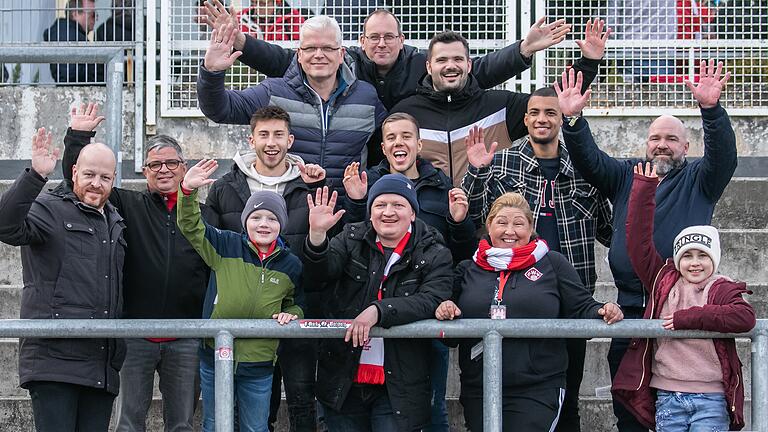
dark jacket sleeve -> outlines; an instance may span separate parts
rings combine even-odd
[[[64,152],[62,158],[62,174],[64,179],[68,185],[72,185],[72,169],[76,162],[80,152],[84,146],[90,143],[91,139],[95,136],[96,132],[94,131],[81,131],[68,128],[64,140]]]
[[[42,190],[47,181],[33,170],[29,168],[22,173],[5,193],[0,198],[0,241],[13,246],[17,246],[43,243],[47,237],[57,229],[53,224],[57,217],[51,213],[48,208],[35,202],[38,195]]]
[[[220,196],[223,185],[222,181],[216,181],[211,186],[207,195],[205,203],[211,213],[213,221],[210,221],[204,217],[207,223],[220,229],[224,229],[221,218],[223,212],[220,206]]]
[[[738,333],[750,331],[756,325],[755,313],[753,307],[743,299],[742,294],[747,290],[743,289],[730,289],[724,297],[718,300],[718,304],[707,304],[703,306],[697,306],[675,312],[673,316],[674,328],[680,330],[691,329],[729,333]]]
[[[719,199],[734,174],[737,164],[737,152],[735,135],[727,112],[719,104],[715,107],[708,109],[701,108],[704,134],[704,154],[697,174],[702,190],[708,198],[715,202]]]
[[[613,233],[612,218],[612,208],[609,201],[600,193],[598,200],[597,224],[596,229],[596,240],[605,246],[610,247]]]
[[[558,279],[558,288],[561,298],[561,311],[564,318],[579,318],[583,319],[596,318],[601,318],[597,312],[603,304],[596,301],[584,285],[575,269],[567,260],[563,255],[551,252],[547,255],[552,261],[554,269]]]
[[[501,84],[516,75],[530,68],[532,59],[528,60],[523,57],[520,52],[521,40],[501,49],[476,58],[472,60],[472,73],[477,80],[479,86],[484,89],[489,89]]]
[[[432,259],[428,264],[430,269],[425,272],[420,285],[414,293],[406,297],[390,297],[374,302],[378,308],[380,313],[379,327],[387,328],[393,326],[405,324],[421,320],[434,318],[436,310],[440,303],[451,296],[452,286],[452,256],[444,246],[436,244],[432,248],[440,249],[429,252]]]
[[[202,64],[199,69],[197,84],[197,91],[199,106],[205,116],[215,122],[229,124],[249,124],[251,116],[257,109],[269,105],[269,95],[263,84],[250,87],[244,90],[225,90],[226,71],[209,72]]]
[[[627,252],[634,271],[642,283],[646,290],[650,292],[653,288],[654,279],[663,266],[665,261],[656,249],[653,239],[653,233],[655,213],[655,193],[659,180],[635,174],[628,204],[626,224],[626,236]]]
[[[367,196],[359,200],[352,199],[345,195],[343,206],[345,213],[342,219],[344,224],[364,221],[367,211]]]
[[[260,40],[249,35],[245,35],[245,44],[239,59],[242,63],[269,77],[283,77],[295,54],[293,50],[287,49],[271,43]]]
[[[621,162],[613,158],[599,148],[595,142],[586,119],[582,117],[576,121],[574,127],[564,123],[562,129],[564,141],[574,166],[586,181],[601,191],[602,194],[612,201],[615,199],[625,167]]]
[[[470,255],[470,251],[474,250],[477,244],[475,224],[468,213],[462,222],[456,222],[451,218],[450,213],[446,216],[448,229],[448,238],[445,240],[451,252],[452,257],[456,260],[468,258]]]
[[[323,282],[332,281],[341,278],[349,257],[346,243],[344,238],[346,234],[342,232],[329,240],[327,239],[321,246],[312,246],[309,241],[309,236],[305,239],[301,258],[304,265],[304,280]],[[319,286],[327,286],[327,284],[312,284]]]

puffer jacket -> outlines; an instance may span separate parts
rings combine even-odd
[[[387,328],[433,317],[437,306],[451,295],[452,263],[450,252],[441,244],[437,231],[417,218],[412,227],[412,234],[399,261],[393,265],[384,284],[382,300],[377,300],[377,294],[386,261],[376,245],[376,234],[370,222],[347,224],[341,233],[316,248],[305,242],[304,249],[305,279],[327,281],[328,317],[338,319],[353,319],[370,305],[376,305],[379,310],[379,326]],[[430,423],[431,390],[430,379],[431,340],[427,339],[384,339],[384,355],[385,383],[399,430],[408,431],[421,429]],[[322,339],[318,363],[317,399],[336,410],[341,410],[358,368],[362,348],[353,348],[341,339]]]
[[[199,70],[197,89],[200,108],[208,118],[218,123],[249,124],[251,115],[259,108],[271,105],[285,109],[291,116],[291,133],[296,137],[290,152],[301,157],[305,162],[319,165],[326,169],[328,185],[343,193],[342,181],[344,169],[351,163],[359,160],[365,163],[368,157],[368,141],[386,117],[386,110],[379,100],[375,90],[370,84],[357,80],[347,65],[341,64],[338,76],[339,86],[325,103],[306,82],[298,61],[294,58],[284,77],[266,79],[258,85],[241,91],[225,89],[225,71],[209,72],[202,64]]]
[[[0,200],[0,241],[15,246],[21,246],[24,285],[20,313],[21,319],[115,319],[121,317],[123,267],[126,245],[124,238],[125,223],[111,203],[104,206],[104,214],[81,202],[71,190],[64,188],[38,196],[48,180],[27,168]],[[25,338],[20,341],[19,354],[19,380],[22,387],[33,381],[48,381],[68,383],[105,390],[117,395],[119,387],[119,373],[125,354],[124,342],[120,339],[93,338],[89,339],[55,339]]]
[[[643,286],[650,290],[649,299],[643,319],[659,319],[664,305],[672,288],[681,276],[672,259],[662,259],[654,244],[653,236],[648,235],[654,231],[655,197],[658,180],[634,174],[629,200],[626,226],[628,254],[634,270],[642,282]],[[722,276],[711,285],[706,305],[677,311],[673,314],[674,327],[678,330],[702,330],[729,333],[738,333],[750,331],[756,323],[754,310],[741,296],[746,293],[751,294],[744,282],[735,282]],[[613,397],[625,406],[643,426],[655,430],[655,389],[650,387],[654,351],[652,338],[634,338],[622,360],[612,386]],[[744,383],[742,373],[742,364],[738,356],[734,339],[714,338],[713,342],[722,371],[722,378],[730,421],[730,430],[741,430],[744,426]]]

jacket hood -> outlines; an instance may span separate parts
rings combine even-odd
[[[421,94],[432,100],[443,103],[445,103],[449,101],[453,103],[462,102],[473,100],[476,95],[483,91],[477,82],[474,76],[470,73],[468,76],[467,82],[463,88],[454,92],[450,92],[438,91],[433,88],[433,82],[431,76],[428,74],[425,75],[417,89],[417,94]]]
[[[258,182],[266,186],[273,186],[289,182],[301,176],[300,175],[298,164],[304,164],[303,159],[297,155],[287,154],[285,159],[289,166],[288,170],[282,175],[278,177],[263,176],[257,172],[253,165],[257,157],[255,152],[249,151],[242,153],[238,151],[233,158],[235,164],[245,176]]]

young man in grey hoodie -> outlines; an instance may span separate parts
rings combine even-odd
[[[218,180],[211,186],[206,203],[218,216],[218,228],[232,230],[238,232],[242,230],[240,215],[249,197],[256,191],[269,190],[281,194],[286,201],[288,220],[281,233],[281,238],[293,253],[301,253],[303,241],[307,237],[309,212],[306,196],[325,184],[325,170],[318,165],[304,163],[301,157],[287,153],[295,138],[290,132],[290,117],[286,111],[276,106],[267,106],[257,110],[251,118],[250,125],[252,133],[249,139],[250,151],[236,153],[231,171]],[[283,375],[290,421],[296,431],[315,431],[316,412],[314,395],[316,352],[315,343],[310,339],[283,339],[278,352],[278,364],[275,368],[270,423],[275,418],[280,399],[280,371],[285,371]],[[307,300],[303,292],[296,292],[296,301],[305,312],[305,317],[318,317],[314,302]]]

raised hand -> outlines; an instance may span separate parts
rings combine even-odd
[[[594,21],[588,20],[585,27],[585,35],[583,40],[577,40],[575,41],[581,50],[583,56],[588,59],[599,60],[603,58],[605,51],[606,43],[612,31],[610,28],[605,27],[605,22],[602,20],[595,18]],[[602,31],[605,28],[605,32]]]
[[[562,73],[562,80],[563,86],[562,90],[558,81],[553,84],[558,97],[561,111],[564,116],[572,116],[577,115],[582,112],[588,101],[591,94],[591,89],[587,89],[582,96],[581,91],[583,80],[582,72],[579,71],[574,79],[574,69],[570,68]]]
[[[546,17],[541,17],[531,28],[521,44],[520,49],[521,54],[526,57],[531,57],[535,52],[546,49],[563,41],[565,37],[571,30],[571,26],[561,19],[545,25]]]
[[[712,108],[716,106],[719,100],[722,91],[730,77],[730,72],[726,72],[725,76],[721,77],[723,66],[723,62],[718,62],[715,67],[715,59],[710,59],[708,66],[706,61],[702,60],[700,63],[699,82],[695,85],[689,80],[684,81],[685,85],[689,88],[694,97],[702,108]]]
[[[60,154],[60,149],[52,147],[52,135],[49,131],[47,134],[45,128],[39,128],[36,134],[32,138],[31,166],[34,171],[43,178],[47,178],[54,170]]]
[[[98,115],[99,104],[92,102],[86,104],[80,104],[79,109],[76,105],[72,107],[70,113],[70,125],[71,129],[79,131],[93,131],[106,118],[103,116]]]
[[[326,170],[319,165],[315,164],[297,164],[301,174],[301,177],[305,184],[311,184],[319,182],[326,178]]]
[[[650,162],[645,162],[645,166],[643,169],[643,163],[638,161],[637,165],[633,169],[635,174],[638,174],[645,177],[658,179],[657,171],[656,170],[656,166]]]
[[[236,26],[230,24],[226,24],[220,29],[213,29],[209,46],[206,51],[204,62],[206,69],[211,72],[224,71],[230,68],[234,63],[236,59],[242,55],[242,51],[233,51],[233,45],[235,37],[234,34]]]
[[[334,212],[338,194],[334,191],[331,195],[328,186],[321,188],[317,188],[314,201],[311,194],[307,195],[309,211],[309,240],[313,245],[320,246],[325,240],[327,231],[331,229],[341,218],[345,211],[341,210],[335,213]]]
[[[218,162],[214,159],[203,159],[193,166],[194,167],[189,168],[182,182],[182,188],[192,190],[197,189],[202,186],[208,185],[214,182],[216,180],[208,178],[214,173],[218,167]]]
[[[212,28],[220,30],[225,24],[232,24],[235,28],[235,35],[234,48],[237,50],[242,50],[245,43],[245,36],[240,30],[236,16],[237,15],[233,5],[231,5],[229,10],[218,0],[206,1],[201,9],[201,22],[206,24]]]
[[[468,210],[468,199],[465,192],[460,188],[454,188],[449,191],[449,212],[453,221],[457,223],[463,222],[466,217]]]
[[[478,126],[473,126],[470,130],[468,136],[465,141],[468,160],[469,163],[476,168],[482,168],[490,165],[493,159],[494,154],[498,146],[498,142],[493,142],[487,150],[484,139],[484,130]]]
[[[360,200],[366,196],[367,192],[367,174],[365,171],[359,172],[360,162],[353,162],[345,168],[343,180],[343,184],[348,197],[351,199]]]

